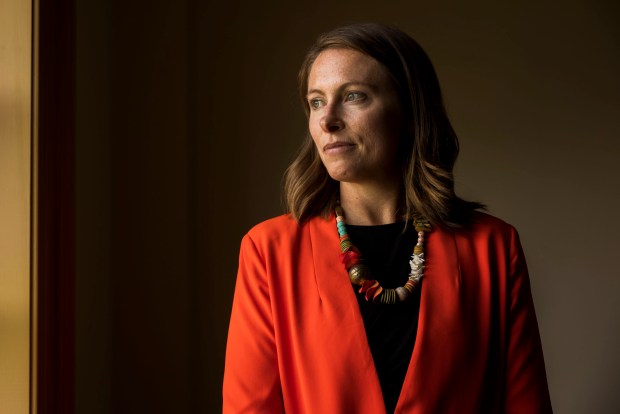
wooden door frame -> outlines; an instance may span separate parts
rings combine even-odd
[[[33,230],[32,245],[33,271],[31,284],[32,294],[31,357],[32,361],[31,380],[31,413],[61,413],[70,414],[74,412],[75,330],[75,125],[75,0],[33,1],[33,159],[32,212]]]

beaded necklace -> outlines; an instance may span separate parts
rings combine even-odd
[[[424,249],[425,233],[431,230],[430,222],[421,217],[415,215],[413,221],[417,234],[417,242],[414,247],[410,265],[411,270],[407,281],[404,286],[393,289],[382,287],[377,280],[371,278],[369,267],[364,263],[360,251],[353,245],[347,232],[343,210],[339,204],[335,207],[337,229],[340,237],[340,247],[341,251],[340,258],[348,273],[351,283],[360,287],[359,292],[364,294],[367,301],[371,300],[375,303],[388,304],[393,304],[406,301],[414,290],[420,283],[424,272]]]

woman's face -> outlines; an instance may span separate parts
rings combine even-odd
[[[387,71],[380,63],[367,55],[350,49],[327,49],[319,54],[311,68],[308,79],[309,129],[322,161],[331,177],[338,181],[344,182],[381,184],[393,180],[398,176],[400,169],[397,153],[403,124],[398,95]]]

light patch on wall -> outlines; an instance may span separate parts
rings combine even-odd
[[[30,274],[30,156],[31,146],[31,3],[18,0],[5,0],[0,5],[0,238],[0,413],[29,413]]]

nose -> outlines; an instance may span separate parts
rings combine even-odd
[[[341,117],[338,112],[337,108],[333,105],[330,105],[325,108],[322,118],[320,120],[320,125],[324,132],[332,133],[343,129],[345,125]]]

